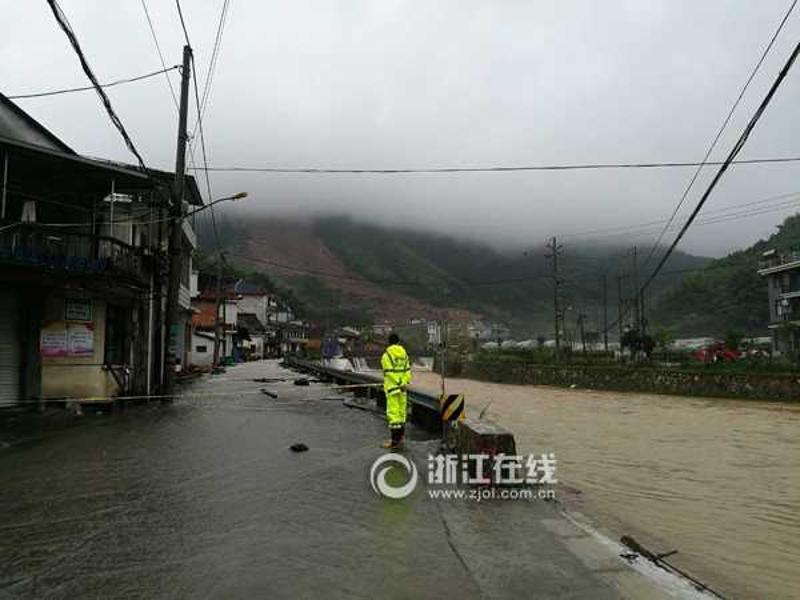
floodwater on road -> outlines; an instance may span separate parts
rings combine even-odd
[[[558,480],[581,491],[582,507],[601,525],[619,534],[631,534],[657,552],[679,550],[669,561],[734,598],[800,599],[800,404],[695,398],[486,383],[467,380],[448,380],[448,393],[465,392],[469,416],[475,416],[491,402],[485,416],[514,432],[519,453],[552,451],[558,457]],[[438,390],[439,377],[431,373],[415,373],[415,385]]]

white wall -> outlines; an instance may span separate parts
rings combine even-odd
[[[250,313],[255,314],[258,319],[263,325],[267,324],[268,296],[244,295],[238,301],[238,311],[242,313]]]
[[[189,353],[189,361],[191,366],[204,367],[211,367],[213,362],[214,346],[213,338],[201,335],[195,332],[192,336],[192,346]],[[205,348],[204,352],[198,351],[198,347]]]

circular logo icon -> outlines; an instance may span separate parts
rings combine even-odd
[[[370,483],[376,494],[392,499],[401,499],[410,495],[416,487],[418,479],[418,474],[415,464],[402,455],[395,453],[388,453],[379,457],[373,464],[370,471]],[[395,467],[403,468],[408,476],[407,482],[403,485],[399,487],[395,487],[387,482],[387,473]]]

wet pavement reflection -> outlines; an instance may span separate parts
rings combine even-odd
[[[231,368],[226,375],[205,378],[187,389],[187,396],[168,406],[136,407],[117,415],[93,415],[4,423],[0,435],[4,447],[0,452],[0,597],[51,598],[204,597],[373,597],[372,591],[445,594],[456,583],[468,598],[479,594],[441,534],[441,520],[426,503],[390,504],[375,497],[367,482],[368,465],[381,453],[378,444],[384,434],[383,422],[370,412],[348,409],[324,386],[297,387],[289,381],[261,385],[250,380],[257,376],[293,377],[275,363],[261,362]],[[293,453],[288,447],[298,441],[309,445],[309,452]],[[279,394],[275,399],[253,392],[265,387]]]

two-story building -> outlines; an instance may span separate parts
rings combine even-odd
[[[278,333],[278,316],[282,314],[281,305],[276,294],[267,289],[263,285],[242,279],[238,279],[234,284],[232,288],[233,293],[237,295],[239,313],[245,321],[253,317],[259,322],[250,321],[242,326],[248,330],[254,358],[263,358],[273,356],[279,356]]]
[[[769,309],[769,329],[771,330],[774,350],[781,353],[797,353],[800,349],[800,254],[792,252],[781,253],[773,249],[763,253],[760,267],[757,273],[766,278],[767,282]]]
[[[0,94],[0,405],[56,399],[103,398],[124,394],[142,394],[155,391],[162,381],[164,345],[169,191],[174,175],[81,156],[5,97]],[[183,222],[185,247],[182,305],[187,311],[190,259],[195,242],[190,220]],[[203,204],[193,179],[187,176],[184,197],[192,204]],[[179,335],[176,344],[181,347],[183,338]]]
[[[218,305],[216,289],[207,289],[200,292],[197,297],[192,299],[192,317],[191,321],[192,331],[191,353],[189,357],[189,365],[204,368],[209,368],[213,365],[215,330],[217,323],[217,309],[219,305],[219,341],[218,358],[220,362],[237,358],[237,352],[239,311],[237,297],[224,289]]]

